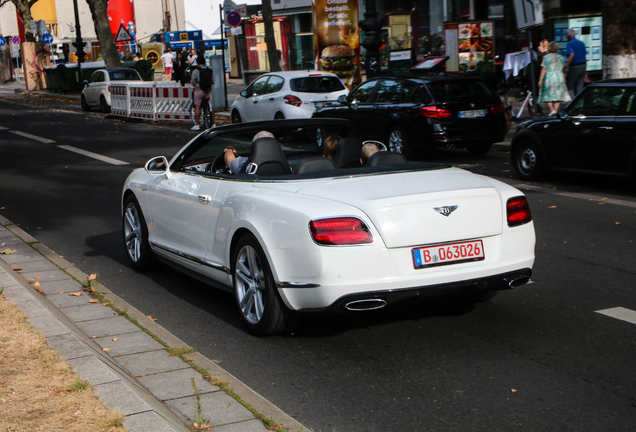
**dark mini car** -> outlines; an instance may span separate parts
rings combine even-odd
[[[465,148],[474,155],[482,155],[488,152],[493,143],[502,141],[508,129],[508,123],[504,108],[497,93],[477,78],[441,73],[443,74],[381,76],[367,80],[356,88],[346,97],[340,97],[337,102],[328,104],[314,112],[314,117],[329,117],[350,119],[356,124],[353,136],[362,139],[384,139],[391,151],[403,153],[409,158],[425,150],[432,150],[437,147],[456,147]]]
[[[538,180],[553,170],[588,172],[636,177],[636,79],[616,79],[596,82],[587,86],[568,106],[554,117],[532,119],[520,124],[511,142],[511,152],[512,162],[518,176],[525,180]]]

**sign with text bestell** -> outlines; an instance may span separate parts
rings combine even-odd
[[[314,36],[315,58],[316,69],[335,74],[350,88],[360,83],[361,79],[358,16],[358,0],[312,0],[313,22],[315,31]]]

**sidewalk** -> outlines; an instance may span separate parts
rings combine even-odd
[[[288,432],[307,429],[208,359],[193,350],[183,342],[102,285],[95,285],[96,295],[89,295],[89,277],[0,215],[0,250],[9,249],[15,253],[0,254],[0,284],[7,298],[27,314],[29,323],[44,334],[48,343],[81,378],[90,382],[96,394],[109,409],[117,409],[124,414],[124,425],[132,432],[188,432],[186,425],[194,423],[196,401],[190,379],[194,379],[200,395],[202,414],[218,432],[267,432],[263,419],[271,425],[275,421]],[[229,388],[243,400],[244,404],[224,391]]]

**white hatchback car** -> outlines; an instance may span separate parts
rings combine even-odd
[[[110,81],[141,81],[142,79],[137,70],[130,68],[109,68],[107,69],[101,69],[93,72],[87,81],[84,81],[85,86],[81,95],[81,105],[83,111],[88,111],[93,107],[100,107],[102,112],[109,113],[111,104],[110,85]]]
[[[328,102],[336,101],[340,95],[347,95],[349,91],[335,74],[318,71],[289,71],[285,72],[273,72],[260,76],[238,95],[231,108],[231,123],[239,123],[249,121],[298,118],[310,118],[315,110]]]

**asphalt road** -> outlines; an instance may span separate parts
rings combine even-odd
[[[632,431],[636,423],[635,324],[603,315],[596,311],[620,307],[636,311],[636,235],[636,189],[620,180],[563,175],[546,182],[524,186],[533,212],[537,234],[536,260],[533,283],[515,290],[503,292],[489,302],[472,306],[450,301],[438,301],[361,315],[310,316],[294,334],[255,339],[244,331],[230,295],[207,286],[166,267],[146,274],[128,268],[121,237],[120,195],[125,176],[155,155],[172,155],[195,134],[184,125],[159,126],[108,119],[55,100],[30,100],[11,97],[0,101],[0,213],[87,273],[98,273],[100,282],[234,375],[314,431],[464,431],[468,430],[581,431]],[[519,184],[512,176],[507,152],[500,150],[478,159],[462,151],[440,151],[435,159]],[[129,163],[117,165],[58,146],[68,146]],[[42,141],[13,132],[18,131],[56,142]]]

